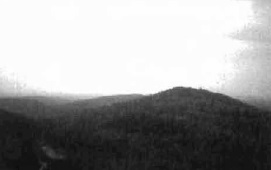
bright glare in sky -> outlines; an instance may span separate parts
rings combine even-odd
[[[123,93],[151,93],[177,86],[187,86],[209,88],[214,88],[229,80],[234,76],[235,68],[232,60],[239,51],[246,48],[246,43],[230,38],[230,34],[241,29],[253,19],[253,13],[250,1],[221,0],[127,0],[78,1],[72,0],[24,1],[0,1],[0,61],[0,70],[10,81],[19,82],[27,87],[51,92],[84,93],[118,94]]]

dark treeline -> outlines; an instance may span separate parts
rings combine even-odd
[[[66,115],[62,115],[58,118],[43,120],[34,120],[38,126],[33,125],[29,131],[33,134],[35,128],[38,135],[30,135],[29,139],[34,140],[44,140],[52,146],[65,149],[67,151],[69,162],[77,169],[85,169],[100,170],[104,169],[113,170],[139,170],[144,169],[153,170],[160,169],[177,170],[181,169],[186,170],[232,170],[249,169],[269,170],[271,167],[270,133],[271,135],[270,113],[256,109],[241,102],[221,94],[212,93],[205,90],[198,90],[190,88],[175,88],[138,99],[97,108],[83,110],[77,113]],[[20,160],[19,156],[13,160]]]

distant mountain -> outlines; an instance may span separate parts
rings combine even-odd
[[[66,114],[66,110],[63,109],[65,108],[58,107],[61,105],[55,104],[56,105],[45,104],[44,102],[40,101],[40,98],[31,97],[28,97],[24,98],[1,98],[0,101],[0,109],[2,109],[6,110],[10,112],[19,113],[22,115],[32,118],[38,119],[43,118],[52,118],[57,117],[61,115]],[[61,100],[59,103],[63,103]],[[46,100],[48,99],[43,99]]]
[[[237,98],[246,103],[254,106],[260,108],[258,109],[262,109],[266,110],[271,111],[271,99],[262,97],[252,96],[238,96],[234,97]]]
[[[86,96],[80,95],[66,95],[62,94],[56,95],[48,95],[44,94],[46,95],[40,95],[42,96],[37,95],[29,96],[15,96],[5,97],[1,97],[0,100],[3,99],[12,99],[29,100],[34,100],[44,104],[45,105],[51,106],[55,106],[62,105],[74,102],[78,100],[85,100],[100,97],[97,95],[84,95]]]
[[[35,100],[48,106],[55,106],[62,105],[74,102],[75,101],[80,99],[74,98],[63,97],[55,96],[27,96],[25,97],[20,97],[17,99],[25,100],[23,99],[28,100]]]
[[[109,106],[115,103],[127,102],[133,100],[139,99],[143,97],[144,97],[144,95],[138,94],[131,94],[127,95],[119,95],[107,96],[103,96],[91,99],[83,100],[79,100],[74,102],[67,105],[67,107],[74,107],[78,108],[85,109],[95,108],[103,106]]]
[[[103,106],[108,106],[114,103],[123,102],[141,98],[144,95],[134,94],[126,95],[106,96],[89,99],[61,97],[57,96],[58,97],[48,96],[30,96],[22,97],[4,98],[0,98],[0,108],[11,112],[20,113],[24,115],[29,117],[40,118],[55,118],[55,117],[68,115],[77,114],[82,111]]]

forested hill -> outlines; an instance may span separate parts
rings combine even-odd
[[[94,114],[92,113],[97,113],[101,118],[101,115],[108,116],[118,116],[133,115],[150,114],[155,116],[159,116],[163,115],[167,117],[177,116],[178,117],[182,116],[186,116],[190,117],[194,115],[203,116],[221,116],[227,114],[234,114],[246,112],[252,112],[256,115],[255,111],[260,114],[264,112],[252,106],[246,104],[238,100],[234,99],[222,94],[217,93],[213,93],[206,90],[180,87],[177,87],[172,89],[164,91],[151,95],[140,98],[135,100],[127,101],[120,103],[116,103],[109,106],[105,106],[84,112],[83,116],[89,116]]]
[[[159,167],[163,169],[198,169],[205,170],[214,169],[237,170],[244,169],[248,170],[261,169],[271,169],[270,163],[266,161],[271,159],[270,144],[271,125],[269,112],[265,112],[224,95],[215,93],[200,89],[178,87],[172,89],[131,101],[125,102],[88,110],[76,116],[70,130],[70,137],[71,148],[77,148],[73,155],[78,155],[73,158],[85,166],[81,168],[104,169],[156,169]],[[88,161],[84,162],[81,157],[86,157]],[[72,141],[81,143],[75,146]]]

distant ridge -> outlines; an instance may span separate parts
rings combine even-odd
[[[136,99],[140,99],[144,97],[144,95],[138,94],[130,94],[126,95],[120,95],[104,96],[93,98],[94,99],[80,100],[76,101],[67,105],[67,107],[74,107],[87,109],[100,107],[103,106],[109,106],[116,103],[126,102],[131,101]],[[68,106],[69,105],[71,106]]]
[[[236,96],[234,97],[250,105],[252,105],[260,109],[266,110],[267,111],[271,111],[271,99],[269,98],[260,97],[254,96]]]
[[[136,94],[132,94],[128,95],[123,95],[109,96],[95,97],[86,99],[78,98],[73,98],[54,96],[32,96],[18,97],[0,98],[0,109],[4,109],[8,111],[22,114],[22,115],[34,118],[54,118],[60,116],[71,115],[84,110],[87,109],[95,108],[103,106],[108,106],[114,103],[123,102],[141,98],[144,95]]]
[[[67,104],[73,102],[80,99],[73,97],[74,98],[55,96],[26,96],[24,97],[18,97],[18,99],[25,100],[23,99],[30,100],[35,100],[44,104],[45,105],[49,106],[62,105]]]
[[[4,98],[0,98],[0,109],[3,109],[9,111],[9,112],[18,113],[24,116],[37,119],[44,118],[54,118],[59,116],[65,114],[67,110],[63,106],[68,103],[74,101],[69,101],[61,99],[57,100],[56,98],[45,97],[41,97],[37,96],[33,97],[32,96],[30,97],[24,97]]]

